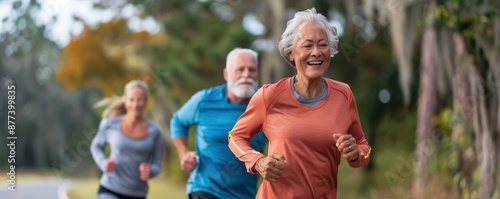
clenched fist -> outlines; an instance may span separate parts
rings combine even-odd
[[[272,154],[264,158],[259,159],[255,165],[254,168],[264,179],[270,182],[274,182],[278,180],[281,176],[285,167],[286,163],[286,161],[283,155],[279,154]]]
[[[196,159],[197,155],[196,152],[192,151],[187,152],[182,158],[180,162],[181,166],[181,168],[183,171],[190,172],[195,168],[197,164],[197,160]]]
[[[150,164],[148,163],[141,163],[139,167],[140,175],[140,179],[144,181],[148,180],[150,177],[150,171],[151,173]]]
[[[359,151],[355,138],[352,137],[352,135],[348,134],[343,135],[339,134],[334,134],[333,137],[336,141],[336,145],[344,158],[347,160],[352,161],[357,160],[359,156]]]
[[[110,157],[110,158],[107,159],[105,166],[105,172],[108,173],[113,172],[115,168],[115,161],[114,159]]]

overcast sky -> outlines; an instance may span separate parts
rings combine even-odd
[[[137,18],[138,11],[136,7],[128,5],[119,13],[114,10],[95,10],[92,6],[97,0],[41,0],[42,8],[35,13],[38,24],[47,24],[55,16],[57,17],[56,22],[47,28],[48,37],[57,43],[60,47],[64,47],[69,41],[72,35],[76,35],[80,33],[83,27],[82,23],[74,20],[74,16],[82,19],[89,25],[94,26],[102,22],[108,21],[118,15],[129,19],[129,27],[133,30],[145,30],[154,33],[160,31],[160,25],[151,17],[144,19]],[[2,19],[7,16],[16,16],[12,9],[12,4],[15,0],[0,0],[0,32],[8,31],[14,26],[10,22],[4,23]],[[244,16],[243,25],[246,30],[255,35],[262,35],[266,31],[264,26],[253,14],[248,14]],[[271,49],[272,41],[261,40],[256,42],[261,49]],[[343,31],[342,22],[331,21],[337,28],[341,35]],[[30,0],[23,0],[23,4],[25,7]]]
[[[83,24],[74,20],[73,16],[81,18],[89,25],[93,26],[99,23],[108,21],[117,15],[116,11],[110,10],[99,11],[92,8],[92,5],[95,0],[43,0],[41,9],[36,14],[36,20],[37,24],[47,24],[55,15],[57,18],[55,23],[47,28],[49,38],[53,40],[62,47],[66,45],[69,41],[71,34],[75,35],[80,33],[83,27]],[[120,14],[121,16],[129,18],[129,26],[134,30],[146,30],[152,32],[156,32],[160,29],[159,24],[156,23],[152,17],[142,20],[136,17],[137,11],[135,7],[131,6],[126,6]],[[3,19],[6,16],[14,15],[17,14],[12,11],[12,0],[0,1],[0,19]],[[13,24],[3,22],[3,20],[0,21],[0,31],[9,31]],[[23,0],[25,5],[28,0]]]

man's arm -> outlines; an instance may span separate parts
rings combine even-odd
[[[181,169],[187,172],[191,172],[195,168],[197,164],[197,160],[196,159],[197,155],[195,151],[190,151],[188,147],[187,138],[188,137],[180,136],[172,140],[175,148],[176,148],[179,159],[180,159],[180,163]]]
[[[191,172],[195,168],[196,164],[196,152],[190,151],[188,143],[188,136],[189,128],[194,125],[198,123],[197,117],[198,113],[198,105],[202,100],[204,96],[205,91],[199,91],[188,100],[173,116],[170,121],[171,138],[180,160],[181,167],[184,171]]]

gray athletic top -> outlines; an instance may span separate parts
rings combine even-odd
[[[139,165],[144,162],[149,163],[151,168],[151,178],[159,174],[161,167],[161,156],[163,141],[160,127],[148,119],[148,133],[146,137],[138,139],[129,138],[121,131],[121,126],[124,116],[119,116],[113,118],[103,119],[100,124],[98,131],[91,144],[91,152],[94,160],[103,173],[100,181],[101,185],[110,190],[121,194],[136,197],[146,197],[148,190],[148,186],[147,181],[140,180]],[[107,143],[110,147],[110,156],[115,159],[115,168],[113,172],[108,173],[104,172],[106,162],[107,158],[105,154],[105,147]]]

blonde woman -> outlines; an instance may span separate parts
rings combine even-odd
[[[98,131],[91,144],[91,152],[94,160],[103,173],[101,178],[98,194],[98,199],[137,199],[146,197],[148,190],[148,185],[147,180],[159,174],[161,167],[161,157],[163,141],[160,126],[145,118],[144,113],[148,100],[148,86],[143,82],[138,80],[134,80],[126,84],[123,97],[103,100],[109,104],[107,108],[103,113],[103,119],[100,124]],[[106,156],[105,151],[105,147],[108,143],[110,150],[110,155]]]

